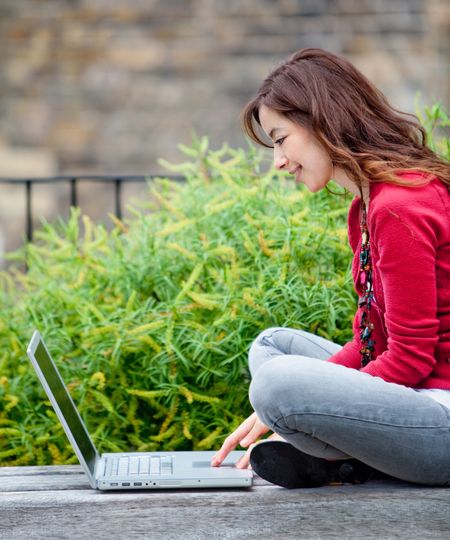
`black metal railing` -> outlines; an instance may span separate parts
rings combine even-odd
[[[18,179],[4,178],[0,178],[0,184],[23,185],[25,190],[25,228],[27,240],[31,242],[33,235],[33,207],[32,203],[33,195],[33,186],[39,184],[46,184],[67,183],[70,190],[70,206],[78,206],[78,184],[86,181],[113,184],[114,194],[114,213],[120,220],[122,217],[122,184],[132,182],[143,182],[150,181],[156,178],[168,178],[175,181],[183,181],[184,177],[180,175],[151,174],[149,175],[94,175],[64,176],[41,178],[22,178]]]

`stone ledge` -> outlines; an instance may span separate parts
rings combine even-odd
[[[45,530],[45,538],[113,538],[190,539],[215,538],[226,539],[355,538],[413,538],[442,539],[450,537],[450,489],[423,487],[395,481],[375,481],[360,485],[327,486],[315,489],[286,490],[269,484],[257,477],[252,489],[166,490],[156,491],[100,492],[90,489],[80,466],[61,466],[57,467],[0,467],[1,501],[0,538],[42,538]]]

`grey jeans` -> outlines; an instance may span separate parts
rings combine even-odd
[[[408,387],[386,382],[380,378],[338,365],[323,361],[339,350],[340,346],[308,332],[286,328],[270,328],[261,333],[250,347],[249,364],[252,380],[250,387],[250,401],[260,420],[295,447],[310,455],[332,460],[353,457],[391,476],[414,483],[442,486],[450,486],[450,409]]]

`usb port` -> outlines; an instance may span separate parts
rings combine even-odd
[[[130,483],[128,482],[124,482],[126,483],[122,483],[122,486],[130,486]]]
[[[134,486],[142,486],[142,482],[134,482]]]
[[[118,486],[118,483],[110,483],[110,485],[111,487],[116,486]]]

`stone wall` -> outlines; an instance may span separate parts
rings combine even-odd
[[[214,147],[226,140],[233,146],[245,142],[237,119],[240,109],[268,72],[290,53],[301,47],[321,47],[346,56],[385,92],[394,104],[406,110],[413,110],[416,92],[421,91],[427,101],[437,99],[449,104],[449,49],[450,3],[444,0],[47,0],[0,0],[0,176],[16,177],[90,173],[145,173],[161,171],[157,158],[179,161],[178,142],[189,143],[192,130],[209,136]],[[17,215],[23,206],[9,188],[0,186],[0,225],[6,214]],[[37,212],[52,215],[57,212],[66,192],[61,188],[35,202]],[[18,200],[10,205],[11,196]]]

